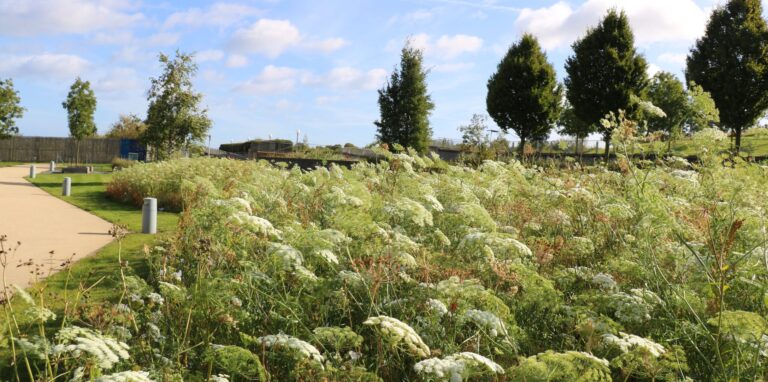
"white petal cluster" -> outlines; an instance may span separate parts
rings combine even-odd
[[[363,324],[374,327],[382,336],[388,342],[394,347],[402,346],[412,355],[422,358],[426,357],[430,354],[430,350],[413,328],[400,320],[387,316],[382,316],[369,317]]]
[[[303,258],[301,253],[294,248],[288,245],[277,243],[270,243],[268,250],[269,254],[279,257],[282,262],[283,270],[293,272],[299,278],[307,280],[316,280],[317,276],[303,266]]]
[[[433,378],[437,381],[442,381],[459,382],[472,376],[472,371],[477,371],[484,374],[487,372],[494,374],[504,374],[504,370],[501,366],[489,359],[479,354],[468,352],[462,352],[442,358],[432,358],[421,361],[415,364],[414,369],[420,375]]]
[[[338,258],[332,251],[325,249],[316,252],[316,255],[325,260],[328,264],[336,265],[340,264]]]
[[[51,350],[52,354],[57,355],[67,354],[75,358],[85,356],[95,361],[98,366],[102,369],[110,369],[116,364],[122,360],[126,360],[130,358],[128,351],[129,349],[128,345],[110,338],[90,329],[73,326],[62,328],[56,335],[58,342]]]
[[[427,305],[430,310],[436,313],[440,316],[442,316],[448,313],[448,309],[446,305],[441,301],[436,299],[431,299],[431,298],[427,300]]]
[[[384,211],[390,215],[404,221],[408,221],[420,227],[431,226],[433,225],[433,217],[430,211],[421,204],[407,197],[403,197],[398,199],[394,202],[385,206]]]
[[[474,309],[470,309],[465,312],[462,317],[463,322],[471,322],[484,331],[492,337],[503,336],[507,336],[508,334],[506,327],[501,319],[491,312]]]
[[[425,195],[423,198],[428,209],[432,211],[438,212],[442,212],[444,209],[444,207],[440,201],[433,195]]]
[[[604,273],[598,273],[592,277],[592,283],[598,287],[603,290],[613,290],[618,286],[612,275]]]
[[[267,220],[263,218],[249,214],[248,212],[238,211],[232,215],[231,220],[238,225],[248,229],[256,233],[267,236],[274,236],[279,237],[282,233],[273,227],[273,225]]]
[[[578,352],[574,351],[567,351],[564,353],[569,354],[577,354],[581,356],[585,357],[601,364],[607,367],[609,367],[610,363],[608,360],[601,358],[597,357],[590,353],[579,351]]]
[[[617,346],[624,353],[628,352],[634,348],[642,348],[646,350],[655,357],[658,357],[666,352],[665,348],[660,344],[648,339],[636,335],[619,332],[619,336],[611,334],[607,334],[603,336],[603,341],[607,344]]]
[[[285,349],[293,353],[294,356],[299,359],[311,361],[319,363],[321,367],[324,361],[324,357],[320,353],[317,348],[309,343],[292,336],[284,334],[277,334],[259,337],[257,340],[258,343],[268,349],[281,350]]]
[[[149,373],[145,371],[126,371],[103,376],[96,378],[95,382],[154,382],[154,380],[149,377]]]

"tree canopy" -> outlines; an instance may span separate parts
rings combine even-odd
[[[655,74],[651,79],[647,92],[647,99],[654,105],[662,110],[667,115],[664,117],[648,118],[647,124],[649,132],[666,132],[671,137],[677,137],[681,135],[683,124],[687,117],[688,111],[688,97],[683,84],[674,74],[662,71]]]
[[[107,138],[112,138],[139,139],[146,129],[146,124],[137,116],[133,114],[121,114],[117,122],[113,123],[109,131],[105,135]]]
[[[401,58],[400,67],[395,69],[384,87],[378,91],[379,97],[380,119],[374,122],[378,131],[378,140],[391,146],[397,144],[414,149],[421,153],[426,152],[429,147],[431,132],[429,117],[434,107],[427,88],[426,80],[427,72],[423,67],[423,53],[408,42],[401,52]]]
[[[67,110],[70,135],[77,141],[76,148],[76,162],[80,163],[79,151],[81,140],[96,135],[97,129],[94,119],[94,115],[97,103],[96,97],[93,91],[90,87],[90,81],[83,81],[78,77],[71,86],[66,100],[62,103],[62,107]]]
[[[25,110],[20,104],[21,100],[18,91],[15,90],[12,79],[7,79],[5,80],[0,80],[0,139],[5,139],[19,133],[19,130],[16,124],[16,120],[22,117]]]
[[[200,107],[203,95],[193,90],[192,78],[196,74],[197,68],[192,55],[177,51],[173,59],[162,53],[158,57],[164,72],[159,77],[151,79],[151,87],[148,93],[149,104],[146,122],[147,128],[142,136],[142,140],[153,148],[158,158],[163,159],[194,142],[199,142],[203,140],[212,124],[207,115],[207,110]]]
[[[634,38],[626,13],[610,10],[602,21],[594,28],[589,30],[585,36],[575,42],[572,46],[574,54],[567,59],[565,66],[567,74],[565,85],[567,89],[567,97],[577,117],[586,123],[595,126],[603,136],[606,142],[606,156],[609,152],[611,129],[599,123],[608,113],[623,110],[631,115],[637,110],[632,96],[640,97],[644,92],[648,84],[646,59],[635,51]]]
[[[488,92],[486,99],[487,111],[499,127],[504,131],[513,130],[521,140],[520,151],[524,148],[526,141],[546,139],[550,131],[559,119],[562,101],[562,88],[557,82],[555,70],[543,52],[536,38],[529,34],[525,34],[518,43],[512,45],[497,67],[497,71],[490,77],[487,84]]]
[[[731,130],[735,135],[735,149],[740,149],[742,131],[756,123],[768,107],[768,27],[762,16],[761,0],[729,0],[727,4],[716,9],[712,13],[704,36],[698,40],[688,56],[686,75],[687,80],[695,82],[711,95],[719,111],[722,128]]]

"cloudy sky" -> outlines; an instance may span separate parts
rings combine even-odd
[[[205,94],[205,104],[214,123],[211,135],[214,144],[260,137],[294,138],[298,129],[313,144],[345,143],[368,144],[375,138],[374,121],[378,116],[376,91],[399,60],[399,50],[408,38],[425,51],[426,64],[430,69],[429,88],[436,106],[431,119],[435,137],[458,138],[457,126],[468,121],[473,113],[485,113],[485,83],[506,49],[526,31],[537,35],[562,79],[564,59],[571,54],[570,45],[613,6],[626,11],[634,27],[638,48],[651,64],[651,70],[668,70],[681,76],[687,51],[703,32],[708,15],[718,0],[393,0],[234,0],[230,2],[133,0],[0,0],[0,78],[13,78],[28,112],[19,124],[23,136],[67,136],[66,117],[61,104],[75,76],[91,81],[99,100],[96,121],[100,132],[106,132],[121,112],[145,115],[149,78],[159,75],[158,52],[195,52],[200,69],[194,85]]]

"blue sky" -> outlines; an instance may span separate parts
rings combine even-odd
[[[638,48],[651,64],[651,71],[668,70],[681,76],[686,53],[702,32],[716,0],[589,0],[585,1],[483,0],[411,0],[365,1],[340,0],[184,1],[84,0],[0,0],[0,78],[13,78],[27,111],[18,124],[24,136],[67,136],[66,116],[61,104],[76,75],[90,81],[99,99],[96,120],[100,132],[106,132],[121,113],[134,113],[144,118],[149,78],[159,75],[158,52],[196,52],[199,69],[194,86],[206,96],[204,102],[215,125],[211,132],[213,144],[270,136],[295,139],[297,129],[313,144],[351,143],[366,144],[374,140],[378,112],[376,91],[399,60],[399,50],[409,36],[417,47],[424,48],[426,65],[431,69],[427,82],[436,107],[431,118],[435,137],[458,138],[457,126],[468,122],[473,113],[485,113],[486,82],[507,48],[526,31],[538,36],[562,80],[564,59],[571,54],[570,44],[598,21],[608,8],[615,7],[627,11],[635,31]]]

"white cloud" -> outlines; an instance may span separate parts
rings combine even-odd
[[[252,16],[262,13],[260,10],[246,5],[227,3],[215,3],[205,10],[198,8],[192,8],[185,11],[173,13],[166,20],[164,24],[165,29],[181,25],[187,25],[195,27],[208,26],[218,26],[222,27],[234,24]]]
[[[177,43],[180,37],[179,34],[160,32],[149,36],[146,40],[147,44],[154,46],[164,46],[173,45]]]
[[[304,84],[324,86],[336,89],[359,90],[372,90],[380,87],[383,83],[387,75],[387,71],[383,69],[373,69],[365,72],[351,67],[336,67],[326,74],[321,76],[306,76],[303,80]]]
[[[575,9],[563,0],[551,6],[533,9],[529,8],[521,10],[515,23],[516,29],[521,32],[529,32],[537,36],[544,47],[550,50],[566,46],[585,34],[586,30],[597,23],[606,13],[608,9],[615,8],[626,12],[630,20],[638,44],[645,45],[661,42],[692,42],[703,33],[708,16],[706,10],[698,6],[694,0],[588,0]]]
[[[301,36],[299,30],[287,20],[260,19],[252,25],[248,27],[238,29],[233,36],[230,45],[233,49],[241,53],[247,53],[262,54],[271,58],[275,58],[291,47],[298,45],[301,40]]]
[[[417,34],[409,38],[410,44],[415,48],[422,50],[426,56],[431,56],[443,59],[452,59],[464,54],[477,52],[483,47],[483,41],[481,38],[474,36],[459,34],[451,36],[447,35],[440,36],[435,43],[432,42],[432,37],[426,34]]]
[[[433,49],[435,50],[437,55],[441,56],[448,59],[454,58],[465,53],[472,53],[477,51],[483,46],[483,40],[477,37],[459,34],[452,36],[441,36],[437,41]]]
[[[471,69],[474,65],[473,63],[463,62],[459,62],[457,63],[452,63],[440,64],[433,67],[432,70],[436,72],[443,73],[450,73],[462,71]]]
[[[248,58],[246,56],[235,54],[231,54],[228,58],[226,62],[226,66],[230,68],[238,68],[247,66],[248,62]]]
[[[295,88],[301,74],[301,71],[292,68],[267,65],[257,77],[244,82],[237,85],[235,90],[246,93],[255,94],[265,94],[284,93],[289,92]]]
[[[21,76],[65,79],[83,75],[87,70],[89,66],[88,61],[76,55],[66,54],[43,53],[35,55],[20,55],[0,56],[0,73],[13,76]]]
[[[134,25],[144,19],[143,14],[132,11],[132,6],[125,1],[107,0],[69,0],[65,1],[57,0],[0,0],[0,34],[18,36],[22,35],[59,34],[63,33],[80,34],[106,29],[115,29]]]
[[[106,73],[105,75],[95,81],[93,87],[97,95],[104,93],[108,94],[113,93],[123,95],[127,92],[142,90],[141,82],[135,70],[131,68],[115,68]]]
[[[653,76],[657,73],[661,72],[662,70],[660,67],[652,63],[649,63],[647,68],[647,72],[648,76],[652,77]]]
[[[687,53],[671,53],[663,53],[658,56],[658,61],[671,64],[681,65],[685,65],[687,57]]]
[[[202,77],[205,81],[212,82],[220,82],[225,80],[225,78],[224,74],[212,69],[208,69],[201,72],[201,79]]]
[[[341,38],[331,38],[329,39],[306,42],[302,45],[308,50],[321,52],[326,54],[331,53],[340,49],[348,44],[348,42]]]
[[[218,61],[224,57],[224,53],[220,50],[205,50],[196,53],[195,58],[197,62]]]

